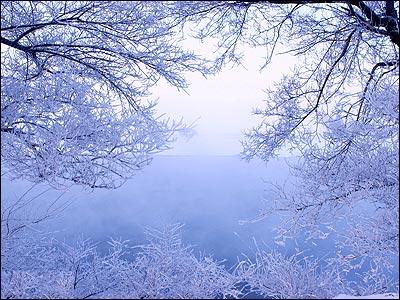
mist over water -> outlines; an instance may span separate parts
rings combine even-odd
[[[237,257],[243,258],[242,253],[252,258],[257,248],[255,242],[262,248],[276,248],[283,253],[288,255],[307,249],[307,254],[312,254],[318,257],[334,256],[334,240],[330,238],[316,243],[306,242],[300,237],[296,245],[291,241],[284,247],[275,244],[273,228],[280,223],[278,216],[271,216],[262,221],[240,225],[239,220],[253,220],[263,205],[263,201],[273,200],[270,183],[281,185],[291,178],[285,159],[275,159],[266,164],[259,160],[253,160],[248,163],[235,156],[173,156],[161,155],[155,157],[152,163],[117,190],[87,190],[74,186],[63,195],[60,201],[72,201],[67,209],[59,216],[42,224],[43,231],[52,231],[56,238],[71,243],[83,236],[98,244],[99,252],[106,251],[109,238],[130,239],[132,246],[146,243],[144,232],[147,227],[161,229],[165,225],[175,223],[186,224],[181,230],[183,243],[193,245],[195,254],[204,253],[210,255],[219,260],[226,259],[225,266],[230,267],[237,262]],[[33,184],[19,180],[11,181],[2,178],[1,200],[15,200]],[[34,201],[39,211],[63,192],[52,190],[41,195]],[[31,191],[32,197],[47,189],[46,185],[39,185]]]
[[[81,235],[91,237],[93,241],[106,241],[109,237],[127,239],[136,245],[145,241],[143,232],[146,227],[160,228],[164,225],[172,223],[183,223],[182,234],[184,242],[193,245],[196,250],[212,254],[217,258],[231,258],[243,252],[249,252],[254,237],[259,241],[272,242],[272,228],[278,220],[274,218],[253,224],[240,225],[239,220],[253,219],[262,207],[262,201],[269,196],[267,182],[280,183],[289,177],[288,169],[283,159],[272,160],[267,166],[262,161],[254,160],[248,163],[235,156],[171,156],[161,155],[155,157],[152,163],[117,190],[84,190],[79,187],[72,187],[61,197],[63,201],[72,200],[70,206],[58,217],[44,224],[45,228],[54,232],[57,238],[73,241]],[[23,181],[9,181],[2,179],[2,199],[9,197],[15,198],[23,193],[31,184]],[[54,199],[62,192],[50,191],[41,196],[42,200]],[[39,186],[36,193],[45,188]]]

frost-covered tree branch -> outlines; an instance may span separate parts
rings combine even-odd
[[[288,228],[293,231],[306,230],[310,236],[325,236],[318,224],[327,228],[336,228],[346,220],[352,231],[341,240],[344,248],[350,247],[356,256],[369,256],[378,259],[390,257],[388,253],[398,256],[399,226],[398,217],[399,167],[399,3],[394,1],[336,1],[327,3],[323,1],[218,1],[177,3],[182,22],[194,22],[198,37],[205,41],[209,38],[217,39],[215,63],[217,69],[230,62],[241,63],[241,45],[263,47],[267,53],[264,68],[268,68],[268,64],[272,58],[279,59],[277,49],[285,47],[284,53],[294,55],[299,63],[275,85],[267,90],[265,107],[256,109],[255,113],[262,120],[258,126],[247,132],[242,154],[245,159],[260,158],[266,161],[279,154],[281,150],[294,150],[301,160],[291,168],[296,179],[293,187],[288,190],[278,192],[275,199],[268,199],[267,207],[261,217],[267,216],[271,213],[280,213],[291,217],[287,226],[280,231],[282,237],[288,234]]]
[[[1,112],[2,166],[14,177],[20,177],[36,182],[46,181],[57,187],[71,183],[100,188],[113,188],[118,186],[149,162],[152,154],[168,148],[175,132],[186,128],[182,122],[174,122],[155,116],[154,103],[148,102],[149,90],[161,77],[179,89],[188,86],[183,76],[185,71],[198,71],[204,74],[210,71],[201,60],[192,53],[183,51],[179,45],[180,38],[178,25],[169,15],[169,11],[164,3],[156,2],[79,1],[75,2],[45,1],[4,1],[1,5],[1,41],[2,45],[1,78]]]

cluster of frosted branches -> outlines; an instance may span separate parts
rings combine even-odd
[[[162,2],[75,1],[3,1],[1,5],[1,99],[2,168],[13,177],[21,177],[34,182],[47,182],[57,187],[72,183],[97,188],[116,188],[150,161],[153,154],[169,148],[174,133],[187,128],[182,122],[172,122],[157,116],[154,110],[154,104],[147,100],[149,88],[162,78],[177,88],[186,88],[187,84],[183,76],[185,71],[209,72],[203,60],[179,47],[179,30]]]
[[[102,255],[98,253],[95,245],[86,240],[81,240],[72,246],[55,240],[33,231],[25,229],[21,230],[18,235],[2,235],[1,298],[60,298],[64,299],[73,298],[108,298],[161,299],[238,298],[254,295],[270,298],[310,298],[329,299],[338,294],[369,295],[367,294],[394,292],[392,282],[375,268],[375,272],[360,273],[364,284],[347,282],[341,265],[333,263],[328,266],[311,257],[302,257],[301,252],[288,258],[275,251],[256,250],[254,262],[249,258],[238,263],[233,273],[226,270],[224,266],[207,256],[198,258],[194,255],[191,248],[184,245],[179,236],[179,225],[171,225],[160,231],[148,230],[148,245],[131,247],[127,241],[110,239],[108,254]]]
[[[331,298],[339,293],[352,293],[341,281],[342,280],[340,271],[334,268],[324,268],[320,266],[318,260],[311,257],[307,257],[299,258],[300,253],[287,257],[275,251],[267,251],[258,249],[254,261],[248,259],[239,263],[236,269],[237,274],[246,282],[250,293],[255,293],[270,298],[276,298],[289,299],[291,298],[300,299],[321,298],[319,299]]]
[[[180,239],[178,233],[180,226],[174,225],[166,227],[164,231],[153,231],[149,232],[150,244],[143,246],[130,247],[127,241],[111,240],[108,255],[100,256],[97,252],[96,247],[86,240],[81,240],[76,245],[72,246],[33,234],[29,231],[22,232],[17,236],[2,236],[1,298],[91,298],[132,298],[136,299],[151,298],[179,298],[183,299],[194,298],[216,298],[237,297],[240,293],[235,288],[236,278],[225,270],[224,266],[209,257],[196,258],[191,249],[183,244]]]
[[[399,20],[399,4],[394,1],[340,1],[328,3],[321,3],[310,1],[244,1],[220,2],[209,1],[200,3],[187,2],[180,4],[182,22],[194,22],[197,26],[197,36],[202,39],[213,38],[218,40],[215,64],[219,67],[228,62],[241,62],[241,45],[248,45],[265,49],[267,57],[265,68],[280,45],[285,47],[285,53],[296,56],[298,64],[268,91],[265,107],[256,109],[254,113],[262,119],[261,123],[246,133],[242,154],[245,159],[260,158],[266,161],[279,154],[281,150],[293,150],[302,158],[291,168],[296,178],[295,185],[288,190],[279,190],[276,199],[267,199],[268,206],[262,214],[281,213],[292,218],[280,232],[281,236],[307,231],[308,235],[324,237],[328,234],[345,228],[350,230],[340,239],[342,243],[340,247],[351,248],[354,256],[372,257],[379,262],[399,253],[399,197],[399,146],[399,48],[400,43]],[[320,224],[329,229],[321,231]]]

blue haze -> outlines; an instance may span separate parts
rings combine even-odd
[[[78,187],[73,187],[61,197],[63,201],[72,200],[72,204],[58,217],[44,224],[45,228],[55,232],[56,237],[70,241],[76,240],[80,235],[91,237],[93,241],[105,242],[109,237],[127,239],[136,244],[145,242],[143,231],[147,227],[159,228],[168,223],[183,223],[182,236],[184,242],[194,246],[195,251],[204,251],[218,259],[229,258],[233,260],[236,255],[253,252],[253,238],[271,244],[273,240],[272,228],[278,221],[275,217],[259,223],[240,225],[239,220],[253,219],[262,205],[262,200],[268,197],[266,180],[276,183],[283,182],[288,176],[288,170],[283,159],[271,161],[266,168],[265,162],[255,160],[248,163],[235,156],[174,156],[160,155],[155,157],[152,163],[118,189],[88,191]],[[30,184],[22,181],[10,182],[2,178],[2,198],[11,197],[15,198],[26,190]],[[40,197],[47,200],[55,199],[61,192],[50,191]],[[45,187],[38,187],[36,193]]]
[[[88,191],[78,187],[73,187],[62,196],[63,201],[72,201],[69,207],[59,216],[43,224],[45,230],[53,231],[56,238],[69,242],[73,242],[82,236],[99,243],[100,251],[105,250],[110,237],[116,238],[129,239],[133,245],[146,243],[144,233],[145,227],[160,228],[164,225],[174,223],[183,223],[182,236],[184,243],[192,245],[196,254],[200,252],[211,255],[218,260],[227,259],[226,266],[230,267],[236,262],[238,256],[243,259],[242,254],[252,257],[256,249],[254,241],[269,248],[276,248],[289,256],[296,251],[293,243],[289,243],[285,248],[274,243],[275,234],[273,229],[280,221],[275,215],[262,221],[240,225],[238,220],[247,220],[255,218],[258,212],[263,206],[263,200],[272,200],[272,194],[268,187],[268,182],[280,184],[291,178],[284,158],[272,160],[266,165],[263,161],[253,160],[248,163],[235,156],[181,156],[160,155],[155,157],[152,163],[118,189]],[[300,240],[298,246],[300,251],[308,249],[307,253],[319,257],[333,256],[334,241],[331,237],[314,245]],[[10,182],[2,177],[1,200],[11,197],[15,199],[29,187],[29,183],[19,180]],[[61,194],[57,191],[50,191],[39,197],[35,203],[48,203]],[[39,186],[32,195],[38,193],[46,187]],[[398,273],[393,275],[398,278]]]

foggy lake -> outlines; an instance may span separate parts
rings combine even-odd
[[[146,227],[159,228],[167,224],[176,223],[186,224],[181,231],[184,242],[193,246],[195,250],[212,254],[217,258],[229,258],[251,251],[252,238],[269,243],[273,242],[272,228],[277,222],[277,217],[256,223],[240,225],[239,221],[255,218],[262,205],[263,200],[268,198],[268,181],[275,183],[283,182],[289,175],[284,159],[270,161],[266,168],[265,162],[255,160],[248,163],[235,156],[171,156],[161,155],[155,157],[151,164],[138,173],[134,178],[128,181],[120,188],[113,190],[84,190],[78,187],[72,187],[62,196],[61,201],[71,201],[69,207],[58,217],[46,223],[46,229],[53,231],[58,238],[72,241],[80,236],[89,237],[94,241],[106,241],[109,237],[127,239],[136,245],[145,241],[143,232]],[[2,178],[2,199],[9,197],[16,199],[31,185],[25,181],[8,181]],[[43,199],[55,199],[62,192],[50,191],[40,196],[36,201]],[[35,194],[44,189],[44,186],[35,187]]]
[[[231,268],[237,261],[237,257],[243,259],[243,254],[251,258],[256,250],[255,243],[271,249],[275,248],[289,256],[295,251],[293,243],[287,243],[285,248],[274,243],[275,233],[273,229],[279,222],[278,216],[271,216],[260,222],[240,224],[240,220],[253,220],[266,201],[273,199],[270,183],[282,184],[291,178],[285,159],[274,159],[267,164],[258,160],[246,162],[235,156],[173,156],[161,155],[155,157],[152,163],[117,190],[87,190],[74,186],[63,195],[59,201],[71,201],[70,205],[59,216],[42,224],[43,231],[51,231],[57,239],[72,243],[81,237],[88,238],[97,244],[100,252],[107,249],[107,242],[110,238],[130,240],[132,245],[138,245],[146,243],[144,232],[146,228],[162,229],[167,224],[180,223],[184,225],[181,231],[183,242],[192,246],[195,254],[203,253],[212,256],[218,260],[226,259],[225,265]],[[32,184],[20,180],[10,181],[2,178],[1,200],[16,199],[23,194]],[[334,240],[329,238],[314,244],[298,240],[300,249],[319,257],[333,256]],[[46,204],[61,195],[60,191],[51,190],[41,195],[35,200],[36,208],[40,211],[40,203]],[[40,184],[31,191],[32,197],[49,187]]]

